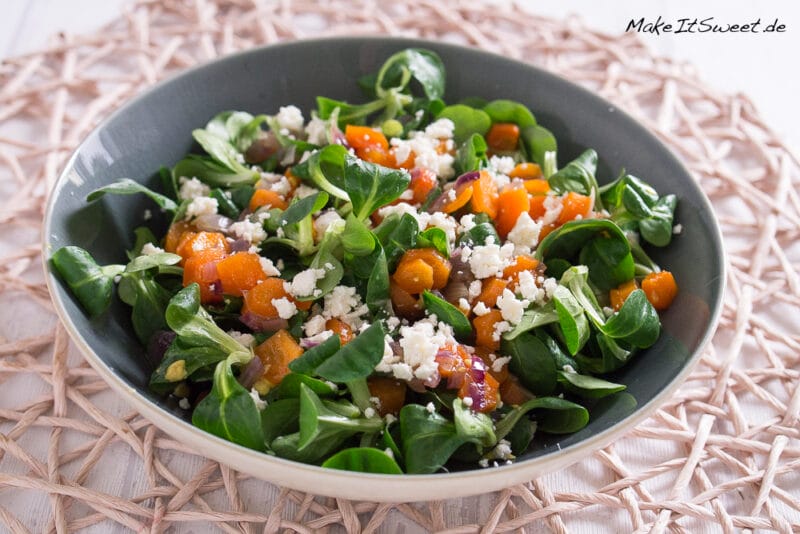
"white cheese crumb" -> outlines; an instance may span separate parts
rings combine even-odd
[[[434,402],[428,402],[425,408],[426,408],[427,411],[432,414],[436,412],[435,405],[432,403]]]
[[[141,250],[141,255],[146,256],[157,254],[166,252],[161,248],[156,246],[149,242],[144,244]]]
[[[288,285],[287,292],[296,297],[302,298],[314,295],[317,280],[324,278],[326,270],[310,268],[297,273],[294,277],[291,283],[285,284]]]
[[[462,216],[459,222],[462,232],[466,232],[470,230],[476,226],[475,219],[475,214],[467,214]]]
[[[512,454],[511,445],[509,441],[505,439],[501,439],[498,443],[490,453],[490,457],[495,459],[504,460],[512,460],[516,457]]]
[[[546,279],[543,284],[543,288],[544,288],[547,298],[552,298],[553,295],[558,285],[557,279],[551,277]]]
[[[210,187],[199,180],[195,177],[188,178],[186,177],[180,177],[179,180],[180,187],[179,188],[178,195],[179,199],[184,200],[192,199],[200,197],[205,197],[209,195],[211,190]]]
[[[276,277],[280,275],[280,271],[276,268],[273,262],[268,258],[263,257],[259,256],[259,261],[263,272],[268,276],[274,276]]]
[[[367,418],[371,418],[375,417],[376,413],[375,409],[371,407],[367,407],[363,412],[365,417]]]
[[[432,138],[443,139],[451,139],[453,136],[455,126],[452,120],[444,118],[442,119],[438,119],[427,126],[424,132],[425,136]]]
[[[439,228],[444,231],[451,246],[455,243],[456,237],[456,231],[458,224],[454,218],[442,212],[436,212],[431,214],[428,221],[428,227],[434,227]]]
[[[473,404],[473,399],[470,397],[466,397],[462,399],[463,404],[468,407],[471,407]]]
[[[304,118],[300,109],[293,105],[280,107],[277,115],[276,120],[280,128],[284,128],[295,133],[303,133]]]
[[[490,169],[499,174],[508,175],[514,168],[516,164],[513,158],[509,156],[499,156],[493,155],[489,160],[488,164]]]
[[[479,301],[473,308],[473,312],[478,316],[483,316],[487,314],[491,311],[482,301]]]
[[[280,299],[272,299],[272,304],[278,312],[280,318],[288,320],[292,318],[296,314],[297,310],[296,304],[285,297],[281,297]]]
[[[326,319],[321,315],[314,315],[306,320],[304,327],[304,331],[306,336],[308,337],[316,335],[324,331],[325,327]]]
[[[568,364],[564,364],[566,365],[562,366],[562,370],[566,373],[573,373],[573,374],[577,373],[575,369],[570,365]]]
[[[683,228],[682,224],[677,224],[673,226],[672,232],[674,235],[678,235],[682,233]]]
[[[391,139],[391,144],[395,150],[395,157],[398,162],[405,162],[413,152],[415,156],[414,163],[414,168],[425,168],[429,169],[442,178],[451,178],[454,174],[453,166],[455,159],[449,152],[439,154],[438,149],[441,139],[428,135],[424,132],[412,131],[406,140],[395,138]],[[431,131],[438,134],[444,133],[444,129],[437,126]],[[428,127],[435,126],[435,122]]]
[[[363,303],[360,296],[354,287],[344,286],[336,286],[331,292],[325,295],[324,302],[323,316],[330,318],[337,318],[345,322],[352,328],[356,330],[360,330],[364,323],[362,318],[369,310],[367,305]]]
[[[431,219],[431,214],[424,212],[419,212],[417,208],[405,202],[400,202],[396,204],[383,207],[378,210],[379,216],[385,218],[392,214],[396,214],[401,217],[405,214],[411,215],[417,222],[419,228],[423,229],[427,227]]]
[[[336,222],[342,220],[342,218],[335,209],[331,209],[321,212],[314,221],[313,225],[316,233],[317,240],[321,240],[323,236],[329,227]]]
[[[394,454],[391,448],[387,447],[384,451],[385,454],[390,458],[394,459]]]
[[[218,207],[218,203],[216,199],[209,197],[196,197],[186,206],[185,217],[186,220],[190,220],[198,216],[205,215],[213,215],[217,213]]]
[[[143,213],[143,219],[146,221],[150,220],[152,217],[152,211],[149,209],[145,209]]]
[[[489,466],[489,460],[485,458],[484,458],[478,461],[479,466],[483,468],[488,468]]]
[[[562,198],[550,195],[544,201],[543,206],[545,209],[545,213],[541,220],[541,224],[544,225],[550,224],[556,222],[563,208]]]
[[[254,344],[255,340],[254,336],[248,333],[243,333],[236,330],[227,331],[228,335],[245,347],[250,347]]]
[[[497,307],[501,312],[503,319],[514,325],[518,324],[521,320],[526,307],[530,304],[526,299],[518,300],[513,292],[506,288],[501,296],[498,297],[497,302]]]
[[[328,138],[327,133],[329,126],[328,121],[319,118],[315,116],[308,122],[305,128],[308,142],[316,145],[323,146],[328,144]]]
[[[468,310],[470,309],[470,305],[468,299],[461,297],[458,302],[458,307],[462,310]]]
[[[482,290],[482,282],[479,280],[472,281],[468,287],[468,296],[470,299],[474,299],[478,297]]]
[[[507,237],[510,242],[514,244],[515,248],[515,254],[528,254],[537,246],[542,225],[541,223],[534,222],[527,212],[523,212],[517,219],[514,227],[509,233]]]
[[[262,222],[253,222],[248,219],[231,224],[229,229],[232,234],[241,239],[251,242],[253,244],[257,244],[265,240],[267,236]]]
[[[494,331],[492,337],[493,341],[499,341],[502,334],[511,330],[512,328],[508,321],[503,320],[498,322],[494,326]]]
[[[387,425],[388,425],[397,421],[397,417],[390,413],[384,417],[384,419]]]
[[[179,407],[184,410],[189,410],[191,407],[191,405],[187,398],[181,398],[178,403]]]
[[[497,357],[492,363],[491,367],[494,372],[498,373],[502,371],[503,367],[507,365],[511,359],[510,355],[505,357]]]
[[[324,342],[334,334],[332,330],[324,330],[312,336],[305,337],[302,341],[309,346],[312,346]]]
[[[301,184],[296,189],[293,196],[300,199],[313,195],[319,192],[318,189]]]
[[[511,264],[514,253],[514,245],[511,243],[506,243],[502,247],[495,244],[491,244],[475,246],[470,254],[468,259],[470,267],[475,277],[481,279],[496,276],[501,276],[503,270]]]

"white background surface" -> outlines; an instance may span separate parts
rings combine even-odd
[[[800,89],[797,55],[800,50],[800,3],[784,0],[767,2],[707,0],[696,1],[668,0],[618,0],[613,3],[582,0],[559,0],[555,2],[538,2],[525,8],[544,15],[559,17],[576,14],[592,27],[614,34],[623,32],[631,18],[653,20],[659,15],[672,23],[681,18],[704,18],[713,16],[720,23],[748,23],[760,18],[762,28],[777,18],[787,27],[784,34],[647,35],[642,37],[656,53],[695,64],[703,79],[722,92],[742,92],[750,97],[770,125],[796,148],[800,143],[800,126],[796,102]],[[59,31],[73,33],[90,32],[118,15],[127,0],[0,0],[0,58],[26,53],[46,45],[48,37]],[[95,485],[112,494],[123,495],[136,493],[141,481],[132,480],[131,471],[119,468],[126,463],[120,458],[118,465],[101,465],[96,472],[119,474]],[[50,505],[42,492],[18,492],[10,509],[17,511],[27,507],[30,514],[40,513]],[[275,500],[269,486],[254,483],[245,494],[249,503]],[[582,466],[553,476],[564,478],[559,487],[568,487],[575,491],[581,491],[580,470],[589,468]],[[602,532],[613,520],[602,513],[597,513],[595,525],[581,531]],[[464,518],[472,521],[484,516],[490,499],[482,497],[474,517]],[[203,532],[206,526],[189,524],[181,526],[180,532]],[[415,532],[414,526],[401,519],[392,528]],[[111,395],[108,403],[113,404],[116,399]],[[92,532],[104,532],[101,526]]]
[[[559,0],[555,2],[524,0],[525,9],[544,15],[563,18],[574,13],[594,28],[613,34],[623,33],[630,19],[651,21],[660,15],[663,20],[677,25],[676,20],[713,17],[718,24],[745,24],[760,19],[762,29],[777,19],[787,27],[785,33],[710,34],[642,34],[643,40],[658,54],[693,63],[703,79],[722,92],[730,93],[743,92],[754,102],[768,123],[794,147],[800,146],[800,125],[797,101],[800,96],[800,75],[797,58],[800,51],[800,2],[793,0],[772,0],[768,2],[755,2],[751,0],[619,0],[602,2],[586,0]],[[118,15],[126,0],[0,0],[0,58],[21,54],[45,45],[49,36],[58,31],[89,32]],[[510,0],[492,0],[505,3]]]

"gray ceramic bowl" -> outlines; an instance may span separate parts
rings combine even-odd
[[[608,102],[562,79],[532,67],[480,51],[437,43],[395,39],[354,38],[290,43],[243,52],[196,68],[162,83],[125,105],[88,136],[67,164],[48,203],[44,233],[44,258],[68,243],[88,249],[101,264],[124,262],[124,251],[132,245],[131,229],[143,222],[143,210],[153,207],[143,196],[107,198],[87,205],[86,193],[124,176],[155,186],[155,171],[162,165],[172,165],[192,148],[191,129],[203,126],[218,110],[237,109],[257,113],[275,113],[280,105],[296,104],[308,113],[318,94],[357,102],[363,99],[355,82],[360,75],[374,71],[393,52],[411,46],[431,48],[440,54],[447,68],[447,102],[471,96],[514,99],[526,104],[559,139],[559,161],[563,164],[590,146],[600,155],[599,180],[603,182],[615,176],[621,167],[651,183],[662,193],[675,193],[680,198],[675,218],[684,228],[667,249],[651,251],[655,260],[673,272],[681,288],[675,303],[663,316],[663,334],[659,341],[612,377],[629,388],[593,410],[591,423],[576,434],[535,440],[531,450],[509,466],[430,475],[386,476],[335,471],[275,458],[223,441],[192,426],[179,411],[148,390],[147,383],[152,366],[132,332],[128,310],[118,302],[101,318],[90,321],[62,283],[50,274],[48,285],[61,319],[92,366],[132,405],[164,431],[210,457],[255,476],[296,489],[355,499],[391,501],[427,500],[485,492],[525,481],[572,463],[616,439],[649,415],[680,386],[710,336],[719,313],[724,282],[722,240],[708,201],[682,165],[652,134]],[[167,222],[157,216],[149,224],[162,232]]]

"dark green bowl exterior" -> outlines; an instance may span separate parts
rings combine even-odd
[[[161,165],[171,166],[193,148],[191,133],[219,111],[232,109],[258,113],[275,113],[281,105],[296,104],[308,118],[318,94],[359,103],[363,100],[355,81],[360,75],[375,71],[392,52],[411,46],[431,48],[440,54],[448,71],[446,101],[453,102],[472,95],[486,99],[508,98],[527,104],[540,123],[552,130],[559,142],[558,161],[563,165],[586,148],[594,148],[601,158],[597,177],[602,184],[615,177],[621,168],[652,183],[661,194],[674,193],[680,198],[675,219],[684,228],[668,248],[649,250],[656,262],[673,272],[681,290],[672,307],[662,315],[663,333],[659,341],[611,377],[627,385],[627,391],[592,407],[592,420],[582,431],[566,436],[538,436],[531,450],[517,461],[529,460],[579,445],[584,439],[607,431],[647,405],[693,361],[710,335],[721,306],[724,263],[720,234],[708,200],[675,156],[643,127],[609,103],[567,81],[533,67],[481,51],[433,42],[399,39],[349,38],[291,43],[252,50],[195,68],[160,84],[124,106],[87,137],[67,165],[51,198],[44,236],[46,257],[63,245],[77,245],[90,251],[101,264],[125,261],[125,250],[132,245],[132,228],[144,224],[143,212],[149,208],[155,216],[147,224],[162,235],[168,222],[144,196],[108,197],[89,205],[84,201],[88,192],[124,176],[158,188],[156,172]],[[106,315],[90,321],[60,281],[50,279],[67,318],[107,367],[148,400],[175,415],[175,424],[187,424],[181,410],[148,391],[147,382],[153,366],[133,334],[127,307],[117,301]]]

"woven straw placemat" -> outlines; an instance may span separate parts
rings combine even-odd
[[[576,20],[555,21],[524,13],[508,4],[463,3],[453,7],[431,0],[392,2],[196,0],[137,1],[114,23],[92,35],[57,37],[48,49],[5,61],[0,68],[0,306],[0,486],[0,519],[11,532],[24,532],[212,530],[231,532],[399,531],[500,532],[519,530],[565,532],[732,532],[747,529],[787,533],[800,530],[800,432],[798,428],[800,329],[800,207],[797,158],[763,122],[746,97],[709,89],[690,67],[655,57],[632,35],[608,36],[589,30]],[[456,41],[535,63],[590,88],[634,115],[678,154],[712,200],[723,229],[728,256],[728,286],[721,323],[699,366],[678,393],[652,418],[619,441],[570,468],[501,492],[465,499],[401,505],[349,502],[288,491],[241,475],[200,456],[166,436],[124,405],[76,353],[55,318],[41,276],[39,232],[45,198],[71,149],[100,119],[133,95],[162,78],[197,63],[255,45],[314,35],[392,34]]]

